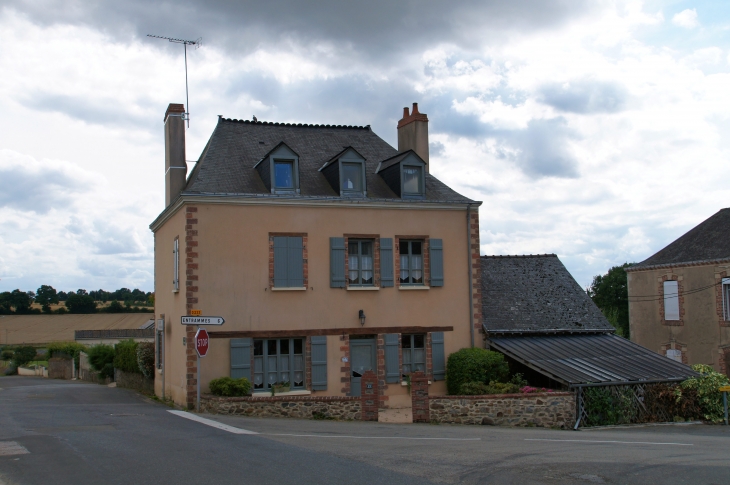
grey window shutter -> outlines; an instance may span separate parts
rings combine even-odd
[[[327,390],[327,353],[326,336],[313,336],[310,338],[311,344],[311,362],[312,390]]]
[[[429,239],[430,251],[430,286],[437,287],[444,286],[443,248],[443,244],[442,239]]]
[[[230,355],[231,367],[230,375],[233,379],[244,377],[251,381],[251,352],[252,338],[240,338],[238,339],[231,339],[231,357]]]
[[[678,292],[678,281],[664,281],[664,300],[665,320],[680,320]]]
[[[399,349],[398,334],[385,334],[385,355],[386,377],[386,382],[391,383],[396,383],[400,381],[399,356]]]
[[[288,276],[288,282],[287,286],[292,287],[304,287],[303,268],[303,237],[288,237],[288,262],[287,266]]]
[[[331,287],[336,288],[345,288],[345,239],[337,237],[330,237],[330,259],[331,281]]]
[[[287,287],[288,285],[288,237],[278,237],[274,237],[274,287]]]
[[[444,332],[431,332],[432,358],[432,363],[433,377],[434,381],[445,380],[445,372],[446,368],[445,361],[444,338]]]
[[[393,238],[380,238],[380,278],[381,280],[380,287],[394,287],[393,252]]]

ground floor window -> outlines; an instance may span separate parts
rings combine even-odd
[[[275,383],[289,384],[290,388],[304,388],[304,338],[287,338],[285,339],[254,339],[253,343],[254,365],[253,382],[255,390],[270,390]]]
[[[425,335],[421,334],[413,335],[402,335],[402,373],[404,376],[419,371],[426,372],[426,362]]]

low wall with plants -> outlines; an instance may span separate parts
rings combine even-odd
[[[142,373],[126,372],[119,369],[114,369],[114,380],[118,386],[116,387],[133,389],[149,393],[154,393],[154,379],[145,377]]]
[[[201,395],[201,411],[213,414],[230,414],[261,417],[282,417],[310,419],[361,420],[361,398],[357,397],[279,396],[272,396],[260,397],[256,396],[228,397],[209,395]]]
[[[429,417],[431,422],[441,423],[492,425],[509,426],[532,426],[564,429],[572,427],[575,421],[575,394],[571,392],[544,392],[546,393],[473,395],[455,396],[429,396]]]

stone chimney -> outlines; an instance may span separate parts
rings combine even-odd
[[[397,126],[398,134],[398,151],[401,152],[411,149],[415,151],[426,163],[426,171],[429,172],[429,153],[428,130],[428,119],[426,114],[423,114],[418,111],[418,103],[414,103],[410,115],[408,107],[404,107],[403,112],[403,118],[399,121]]]
[[[183,118],[185,111],[183,104],[171,104],[167,108],[164,119],[165,157],[165,207],[167,207],[176,200],[180,193],[185,188],[187,171],[185,141],[185,126]]]

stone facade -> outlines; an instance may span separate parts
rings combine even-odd
[[[532,426],[569,429],[575,421],[575,394],[568,392],[555,392],[553,393],[519,394],[485,395],[481,396],[448,396],[430,397],[429,402],[429,415],[431,422],[441,423],[474,424],[509,426]]]
[[[204,394],[201,398],[201,411],[214,414],[231,414],[260,417],[283,417],[307,419],[318,418],[341,420],[361,420],[361,399],[357,397],[324,397],[302,396],[246,397],[220,397]]]

